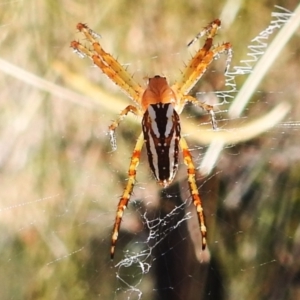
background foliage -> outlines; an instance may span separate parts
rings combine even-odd
[[[49,1],[23,1],[2,1],[0,13],[0,66],[1,70],[0,83],[0,229],[0,299],[137,299],[139,294],[133,291],[132,285],[142,291],[142,299],[158,299],[160,294],[153,287],[157,286],[155,272],[145,275],[140,270],[117,268],[109,261],[109,243],[117,202],[124,186],[131,152],[140,129],[134,117],[128,117],[118,131],[118,151],[112,154],[106,134],[107,127],[117,114],[128,102],[125,96],[88,61],[79,59],[69,48],[70,41],[81,38],[75,30],[77,22],[85,22],[102,36],[103,46],[129,68],[143,85],[143,77],[164,74],[172,83],[180,74],[180,70],[190,57],[186,45],[203,26],[224,13],[223,25],[216,42],[230,41],[234,49],[233,66],[246,56],[250,40],[267,27],[275,4],[292,10],[299,4],[297,0],[279,1],[203,1],[199,0],[181,1]],[[223,109],[221,126],[238,126],[268,112],[277,102],[288,101],[294,107],[284,122],[254,140],[226,148],[211,178],[199,182],[204,199],[209,228],[209,255],[203,264],[207,270],[186,268],[175,271],[183,276],[182,283],[190,277],[201,290],[189,290],[190,296],[178,294],[171,299],[300,299],[300,233],[299,220],[300,202],[299,107],[299,30],[285,48],[260,85],[243,117],[233,121],[226,119],[226,104]],[[122,246],[128,247],[125,241],[135,239],[142,226],[140,215],[146,205],[133,202],[126,214],[122,227],[128,233],[118,244],[116,262],[124,256]],[[132,199],[143,199],[159,208],[157,200],[158,187],[149,173],[147,162],[144,158],[139,167],[138,184]],[[223,58],[204,76],[196,91],[212,91],[224,88]],[[196,129],[205,119],[189,108],[182,118],[193,123]],[[190,139],[197,163],[205,147]],[[185,167],[178,175],[179,192],[185,189]],[[184,243],[189,234],[182,232],[176,243]],[[184,251],[176,256],[177,261],[187,255]],[[162,254],[157,252],[152,261],[162,258]],[[214,298],[210,297],[216,289],[221,290]],[[243,83],[243,79],[238,79],[238,89]],[[167,289],[177,289],[170,282]],[[196,266],[197,261],[194,257],[190,264]],[[230,13],[224,14],[226,7]]]

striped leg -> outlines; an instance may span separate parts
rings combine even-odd
[[[189,102],[193,103],[194,105],[199,106],[203,109],[207,111],[211,116],[211,121],[213,129],[216,130],[217,128],[217,123],[215,117],[214,111],[213,110],[213,106],[209,105],[199,101],[199,100],[189,95],[185,95],[187,96],[184,96],[184,99]]]
[[[115,133],[116,128],[120,125],[119,124],[129,112],[131,112],[136,115],[139,115],[140,113],[139,109],[136,107],[132,105],[128,105],[125,109],[122,110],[117,120],[113,121],[111,125],[109,127],[109,132],[110,142],[112,147],[112,151],[115,151],[117,148]]]
[[[128,181],[118,205],[114,226],[112,234],[111,247],[111,259],[113,259],[115,250],[116,243],[117,241],[121,223],[124,212],[128,204],[135,182],[136,174],[136,170],[140,160],[140,156],[142,147],[143,147],[144,141],[143,133],[141,133],[138,139],[134,149],[129,168],[128,173],[128,177],[129,175]]]
[[[137,83],[136,83],[131,74],[129,74],[125,68],[112,56],[103,49],[98,41],[100,36],[92,30],[85,24],[80,23],[76,26],[78,30],[83,33],[87,40],[92,46],[92,50],[88,49],[80,43],[76,41],[71,42],[71,46],[74,50],[77,53],[82,57],[86,56],[93,60],[94,64],[98,66],[103,72],[107,76],[116,84],[133,100],[139,105],[139,100],[142,95],[143,91],[142,87]]]
[[[224,43],[215,47],[213,45],[213,39],[221,25],[221,21],[217,19],[212,22],[199,33],[188,45],[188,46],[195,42],[199,38],[205,35],[207,36],[204,46],[200,49],[198,51],[191,60],[183,72],[181,79],[176,83],[172,87],[176,92],[181,100],[184,95],[187,95],[194,86],[205,72],[208,67],[214,58],[218,57],[220,54],[225,52],[228,53],[228,58],[226,62],[226,67],[225,72],[229,67],[232,55],[231,44],[229,43]]]
[[[193,201],[193,203],[196,208],[197,213],[199,221],[201,234],[202,234],[202,249],[204,250],[206,247],[206,233],[207,231],[205,223],[205,219],[201,200],[196,183],[195,174],[196,172],[194,164],[192,160],[192,157],[185,139],[181,136],[180,142],[180,146],[182,150],[183,154],[184,163],[187,165],[188,175],[188,179],[189,187]]]

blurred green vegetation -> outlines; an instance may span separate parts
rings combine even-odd
[[[205,26],[224,12],[225,6],[231,13],[237,5],[238,9],[231,22],[228,13],[215,42],[231,41],[234,51],[233,66],[246,57],[249,41],[268,26],[275,5],[282,5],[292,11],[299,2],[295,0],[281,1],[266,0],[260,1],[181,1],[67,1],[1,1],[0,58],[1,75],[0,106],[0,230],[0,299],[137,299],[137,295],[115,275],[120,271],[109,259],[110,236],[118,200],[125,184],[131,152],[140,129],[133,116],[127,118],[117,132],[118,150],[111,154],[107,134],[107,127],[129,100],[86,59],[82,60],[68,47],[73,39],[83,39],[76,31],[76,24],[83,21],[101,35],[104,48],[118,58],[143,85],[145,76],[164,74],[172,82],[179,76],[184,64],[191,56],[185,45]],[[255,93],[245,114],[248,118],[237,120],[241,124],[266,113],[277,103],[287,101],[294,106],[286,120],[273,129],[254,140],[226,148],[214,173],[215,189],[204,188],[204,194],[212,195],[211,200],[207,197],[203,207],[207,207],[210,255],[218,261],[218,268],[223,277],[224,299],[299,299],[300,295],[300,212],[299,95],[300,54],[299,31],[288,44]],[[138,170],[138,182],[132,198],[155,203],[159,189],[149,172],[144,156]],[[200,91],[211,91],[224,88],[223,59],[209,70],[196,88]],[[134,267],[128,270],[127,282],[143,291],[142,299],[154,299],[153,275],[144,275]],[[139,213],[142,209],[130,206],[121,227],[136,236],[142,226]],[[124,257],[125,238],[119,241],[115,263]],[[177,178],[185,180],[185,166]],[[6,66],[6,61],[28,73]],[[237,79],[238,89],[245,79]],[[193,148],[201,146],[189,141]],[[192,116],[186,113],[183,118]],[[224,126],[231,124],[229,119]]]

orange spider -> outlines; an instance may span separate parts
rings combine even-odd
[[[93,48],[90,50],[77,41],[71,42],[71,47],[82,57],[88,56],[98,67],[134,101],[136,105],[128,105],[120,114],[119,118],[109,126],[110,140],[114,151],[116,147],[115,131],[119,124],[129,112],[142,117],[142,132],[139,136],[135,145],[128,171],[128,181],[118,205],[115,222],[112,233],[111,250],[111,258],[113,259],[117,240],[124,211],[130,199],[136,179],[136,171],[140,158],[141,150],[145,142],[150,167],[158,183],[165,188],[172,182],[178,169],[178,155],[180,146],[183,153],[184,162],[187,166],[189,187],[193,201],[197,211],[202,237],[202,250],[206,248],[206,227],[202,204],[196,183],[195,175],[196,171],[186,140],[181,135],[181,131],[179,115],[188,101],[201,107],[211,114],[212,124],[215,130],[216,124],[212,106],[200,102],[188,94],[204,73],[211,62],[223,52],[229,53],[226,64],[226,70],[228,69],[232,54],[230,42],[213,47],[213,38],[221,24],[220,20],[216,19],[201,31],[188,45],[189,46],[199,38],[206,35],[205,44],[194,56],[184,70],[181,79],[171,86],[167,82],[166,78],[157,75],[149,79],[146,89],[141,87],[118,61],[103,49],[98,41],[99,35],[90,29],[86,24],[78,23],[77,29],[82,32]]]

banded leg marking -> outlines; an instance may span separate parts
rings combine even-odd
[[[112,122],[112,123],[109,127],[109,136],[112,149],[112,151],[115,151],[117,149],[117,145],[116,141],[115,132],[116,129],[119,125],[122,120],[123,122],[124,117],[130,112],[136,115],[139,115],[140,113],[138,108],[132,105],[128,105],[125,109],[123,109],[119,115],[118,119]]]
[[[77,25],[77,29],[84,34],[86,38],[93,48],[93,50],[88,49],[80,43],[76,41],[71,42],[71,47],[81,56],[86,56],[90,58],[103,72],[107,76],[120,87],[124,91],[128,94],[128,96],[138,104],[143,91],[142,87],[138,84],[122,65],[111,55],[103,49],[98,41],[99,35],[92,30],[85,24],[80,23]]]
[[[144,141],[143,133],[141,133],[136,143],[131,160],[128,173],[128,181],[123,193],[123,194],[118,204],[116,217],[114,226],[112,234],[111,247],[111,259],[113,259],[115,250],[116,243],[117,241],[121,223],[124,212],[128,204],[136,179],[136,170],[140,160],[140,156],[142,147],[143,147]]]
[[[185,139],[181,136],[180,142],[181,150],[182,148],[184,162],[187,166],[188,176],[188,182],[191,195],[192,195],[193,203],[196,208],[197,213],[200,226],[200,230],[202,235],[202,249],[204,250],[206,247],[206,235],[207,231],[205,223],[205,218],[201,199],[197,188],[195,176],[196,172],[192,157]]]

